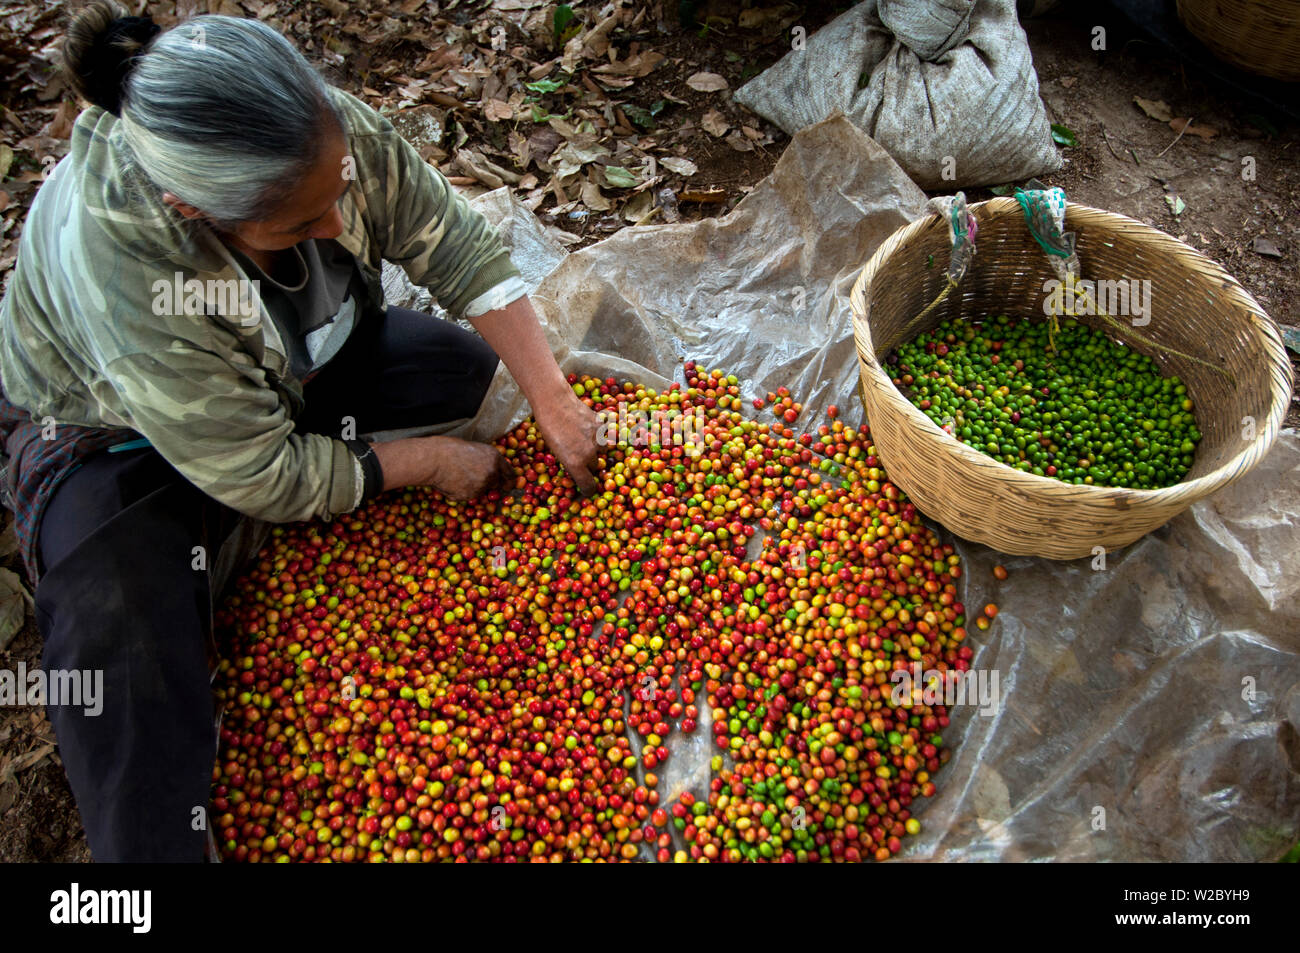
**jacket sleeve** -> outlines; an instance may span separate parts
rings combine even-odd
[[[456,318],[465,317],[468,306],[499,286],[519,287],[520,275],[502,241],[488,220],[404,139],[387,119],[351,94],[336,89],[336,98],[351,127],[352,147],[357,153],[357,173],[366,196],[380,256],[402,267],[414,284],[426,287],[443,308]]]
[[[204,492],[241,513],[271,522],[330,519],[357,506],[363,479],[358,460],[343,442],[320,434],[294,434],[294,424],[261,369],[250,364],[240,368],[224,357],[176,340],[162,354],[135,353],[119,357],[106,368],[109,381],[131,418],[131,423],[167,461]]]

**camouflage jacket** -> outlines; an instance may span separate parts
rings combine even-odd
[[[185,220],[168,207],[131,162],[115,115],[91,106],[75,121],[70,151],[40,188],[27,218],[14,271],[0,307],[0,380],[10,401],[40,422],[137,431],[188,479],[212,497],[242,513],[275,523],[331,516],[352,509],[360,498],[361,471],[355,457],[340,439],[292,432],[303,402],[301,385],[290,374],[285,345],[245,273],[208,226]],[[338,241],[356,256],[373,300],[383,301],[380,274],[383,258],[401,266],[416,285],[425,286],[449,313],[460,318],[472,301],[520,275],[493,228],[380,114],[350,94],[334,88],[331,93],[346,121],[354,181],[339,204],[345,228]]]

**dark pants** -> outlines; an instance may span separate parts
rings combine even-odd
[[[92,455],[57,488],[45,511],[40,530],[41,578],[35,594],[37,620],[44,639],[44,671],[103,671],[102,712],[88,716],[84,706],[47,706],[95,861],[200,861],[204,856],[209,796],[217,741],[210,679],[211,601],[210,565],[237,515],[204,495],[150,448]],[[355,417],[358,433],[449,421],[474,414],[496,369],[497,357],[483,341],[453,324],[392,307],[383,320],[359,326],[340,353],[306,385],[307,407],[299,428],[337,434],[341,415]],[[208,554],[203,568],[195,568],[198,545]]]

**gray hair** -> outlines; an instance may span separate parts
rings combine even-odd
[[[121,128],[136,165],[156,187],[203,211],[215,224],[227,226],[266,217],[284,197],[285,182],[295,180],[317,161],[324,140],[344,125],[321,77],[286,38],[260,21],[219,15],[200,15],[160,34],[150,20],[146,28],[114,2],[94,2],[82,12],[69,30],[63,57],[76,92],[120,116]]]

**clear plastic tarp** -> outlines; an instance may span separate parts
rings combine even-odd
[[[945,737],[954,757],[936,776],[937,794],[915,806],[924,830],[906,842],[905,860],[1276,861],[1300,836],[1300,469],[1300,434],[1286,430],[1260,467],[1148,536],[1098,563],[1001,556],[985,547],[956,540],[966,566],[963,598],[971,612],[993,600],[1001,610],[989,632],[972,632],[973,668],[997,687],[996,704],[958,706]],[[871,253],[891,233],[924,212],[926,197],[877,144],[843,117],[833,117],[797,133],[772,172],[725,218],[627,229],[571,254],[504,188],[474,199],[510,244],[564,370],[631,379],[659,387],[684,379],[681,363],[688,358],[738,375],[752,398],[784,384],[804,403],[807,422],[836,402],[850,424],[862,419],[848,291]],[[706,793],[711,734],[706,723],[689,739],[675,734],[661,775],[671,795],[686,787]],[[491,440],[524,416],[528,408],[502,368],[478,416],[451,432]],[[385,276],[391,302],[438,310],[394,268]],[[1011,572],[1004,582],[991,573],[999,562]]]

